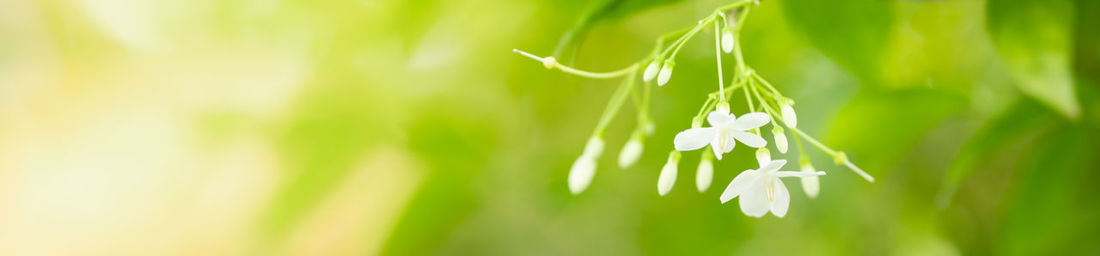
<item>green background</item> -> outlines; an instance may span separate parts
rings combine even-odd
[[[9,235],[56,225],[22,239],[0,233],[0,245],[13,253],[49,254],[58,248],[19,245],[35,240],[90,241],[73,230],[90,227],[111,230],[134,222],[102,210],[103,218],[78,218],[70,206],[80,201],[79,190],[55,205],[45,203],[31,188],[73,175],[66,172],[43,174],[42,170],[97,169],[88,191],[108,191],[154,179],[167,179],[171,189],[136,187],[123,194],[150,194],[150,207],[129,201],[87,208],[166,209],[162,211],[118,211],[133,216],[158,216],[130,231],[100,237],[107,247],[69,247],[76,251],[116,254],[184,254],[559,255],[1100,255],[1100,96],[1100,1],[917,0],[764,0],[749,17],[740,38],[747,63],[797,103],[801,128],[847,156],[878,180],[870,184],[815,149],[806,148],[822,176],[820,196],[808,199],[796,179],[784,180],[792,192],[790,211],[785,218],[744,216],[735,203],[719,204],[720,192],[737,173],[757,166],[748,147],[738,147],[716,165],[712,188],[701,194],[694,187],[694,169],[701,151],[684,153],[677,185],[663,198],[656,193],[657,176],[676,133],[686,128],[715,82],[713,32],[705,29],[680,52],[671,83],[653,90],[652,113],[656,127],[638,164],[625,170],[616,167],[617,154],[634,128],[634,106],[628,102],[607,130],[606,146],[593,182],[582,195],[570,195],[566,182],[570,165],[579,155],[618,81],[587,79],[558,72],[512,52],[513,47],[589,70],[615,70],[648,56],[658,35],[694,24],[726,1],[624,0],[598,1],[428,0],[398,1],[165,1],[133,7],[134,1],[30,1],[4,13],[0,34],[0,88],[0,146],[3,184],[0,223],[29,223],[8,229]],[[110,123],[130,117],[150,118],[173,129],[152,129],[150,139],[167,138],[180,128],[188,151],[173,151],[179,144],[143,144],[135,136],[104,143],[96,150],[71,152],[66,138],[82,138],[81,125]],[[212,193],[229,201],[219,208],[193,203],[205,184],[230,173],[242,177],[228,190]],[[267,157],[237,165],[203,164],[240,144]],[[67,162],[82,154],[113,159],[140,172],[120,172],[110,163],[49,167],[27,163]],[[156,159],[128,157],[122,145],[136,145],[134,151],[170,152],[164,166],[183,166],[174,173],[147,166]],[[186,230],[188,223],[216,223],[161,239],[165,245],[132,240],[160,230]],[[35,205],[73,222],[49,222],[17,209]],[[126,109],[87,113],[78,110],[118,104]],[[240,217],[213,222],[205,216],[222,216],[235,211]],[[202,237],[228,233],[224,245]],[[210,215],[177,214],[194,209],[209,209]],[[734,113],[746,112],[742,101],[733,101]],[[43,150],[17,155],[27,144]],[[270,184],[250,191],[248,184]]]

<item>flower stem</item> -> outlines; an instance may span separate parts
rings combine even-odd
[[[513,49],[514,52],[541,62],[549,69],[557,69],[567,73],[590,78],[599,79],[606,79],[620,77],[629,73],[638,67],[637,62],[625,68],[618,70],[607,72],[597,72],[582,70],[567,66],[556,62],[556,60],[551,57],[540,57],[517,49]]]
[[[799,129],[795,128],[787,127],[792,131],[805,139],[809,142],[834,158],[838,156],[841,153],[828,147],[822,143],[808,135]]]
[[[726,102],[724,87],[724,77],[722,71],[722,61],[721,54],[722,56],[721,43],[721,31],[719,22],[715,22],[715,28],[714,32],[715,36],[715,51],[718,79],[719,94],[720,96],[719,102],[724,103]]]
[[[627,72],[628,76],[626,77],[612,96],[601,117],[593,133],[593,136],[603,137],[605,131],[611,120],[617,113],[625,101],[631,90],[635,81],[636,73],[636,69],[632,69]]]

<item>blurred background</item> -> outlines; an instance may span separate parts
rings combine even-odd
[[[656,194],[656,178],[676,132],[686,128],[715,81],[711,30],[705,30],[682,50],[670,84],[654,90],[652,113],[658,127],[638,165],[622,171],[614,159],[633,128],[633,105],[628,103],[610,127],[596,177],[585,193],[570,195],[566,176],[618,81],[585,79],[549,70],[510,51],[516,47],[592,70],[616,70],[648,55],[656,36],[688,26],[729,1],[627,0],[305,1],[295,0],[13,0],[0,7],[0,255],[926,255],[1100,255],[1100,87],[1100,1],[919,0],[765,0],[749,17],[741,39],[748,63],[798,103],[801,128],[847,155],[879,180],[869,184],[816,150],[808,150],[818,170],[825,171],[817,199],[805,196],[797,180],[786,180],[793,196],[787,217],[745,217],[735,204],[718,204],[719,193],[739,171],[757,167],[749,149],[740,146],[716,166],[714,185],[702,194],[692,184],[699,151],[684,153],[678,185],[664,198]]]

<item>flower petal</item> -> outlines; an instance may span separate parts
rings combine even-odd
[[[811,198],[815,198],[819,194],[820,188],[819,179],[816,174],[815,176],[801,178],[801,182],[803,189],[807,196]],[[813,173],[817,172],[809,161],[805,161],[802,163],[801,170],[803,172]]]
[[[765,215],[770,209],[770,204],[767,198],[767,196],[761,183],[762,179],[757,175],[754,179],[747,181],[748,185],[741,193],[739,201],[739,205],[742,212],[748,216],[760,218]]]
[[[756,180],[757,178],[758,172],[753,170],[746,170],[741,173],[734,178],[727,187],[724,191],[720,198],[721,203],[725,203],[736,197],[747,189],[749,184],[748,181]]]
[[[736,116],[728,113],[728,110],[725,112],[718,110],[716,110],[709,113],[707,117],[708,123],[713,127],[720,127],[730,123],[735,120],[736,120]]]
[[[775,185],[774,183],[773,199],[770,203],[770,207],[772,214],[780,218],[784,217],[787,212],[789,206],[790,198],[789,191],[781,180],[777,178],[778,179],[774,179]]]
[[[787,163],[787,160],[781,159],[777,159],[779,160],[774,160],[770,162],[766,165],[761,167],[758,171],[767,173],[768,172],[774,172],[776,171],[780,168]]]
[[[732,151],[736,144],[735,138],[728,136],[724,136],[719,133],[713,139],[711,143],[711,147],[714,152],[717,159],[721,161],[723,153],[727,153]]]
[[[742,131],[760,127],[770,122],[770,118],[767,114],[760,112],[755,112],[751,113],[745,114],[737,118],[734,122],[734,124],[737,129]]]
[[[674,145],[676,150],[681,151],[687,151],[699,149],[711,142],[715,135],[715,129],[710,127],[705,128],[692,128],[681,132],[676,135],[674,139]]]
[[[731,135],[739,141],[750,147],[758,148],[766,146],[767,142],[760,136],[756,134],[747,132],[733,131]]]
[[[799,178],[814,177],[821,176],[825,175],[825,172],[813,172],[793,171],[777,171],[776,174],[777,177],[801,177]]]

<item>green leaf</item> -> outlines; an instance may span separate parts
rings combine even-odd
[[[1013,78],[1021,91],[1025,94],[1036,99],[1069,118],[1074,119],[1080,115],[1080,109],[1075,94],[1071,63],[1073,42],[1074,4],[1068,0],[1034,1],[990,0],[987,4],[988,28],[998,52],[1011,69]]]
[[[801,31],[814,46],[827,56],[865,80],[878,82],[889,36],[893,13],[890,1],[872,0],[838,1],[820,0],[789,0],[781,3],[786,17],[797,30]]]
[[[1034,134],[1051,125],[1056,124],[1057,116],[1034,101],[1023,99],[1014,104],[984,124],[970,139],[963,147],[948,171],[937,195],[936,202],[939,208],[943,209],[949,206],[960,184],[975,171],[977,167],[985,163],[993,156],[1010,149],[1015,145],[1034,138]]]

